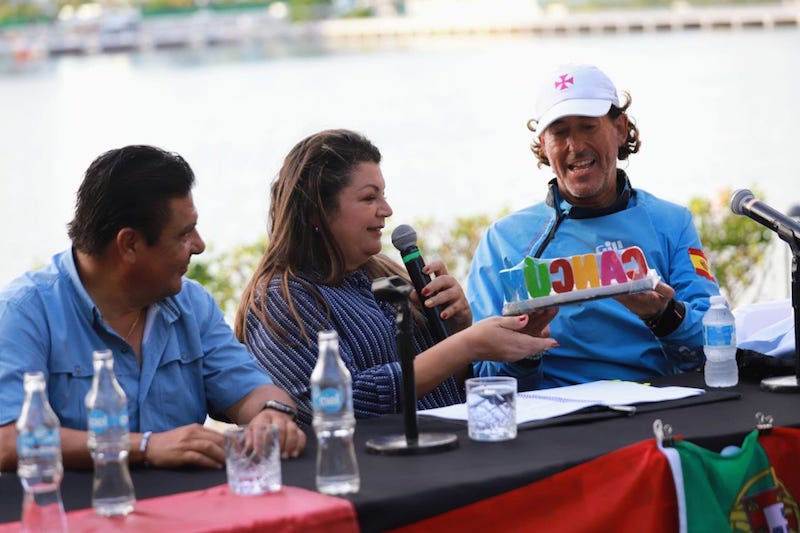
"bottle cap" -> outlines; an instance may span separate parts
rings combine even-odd
[[[111,350],[106,349],[104,350],[97,350],[93,351],[93,359],[96,361],[103,361],[113,359],[113,356]]]
[[[725,306],[726,305],[726,301],[724,296],[720,295],[714,295],[710,297],[710,306],[719,305]]]
[[[318,342],[330,340],[338,340],[338,335],[336,330],[329,330],[325,331],[318,331]]]
[[[43,372],[39,371],[29,371],[24,373],[23,383],[34,382],[40,382],[44,383],[44,376]]]

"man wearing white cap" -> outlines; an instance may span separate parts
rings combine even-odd
[[[626,113],[631,101],[626,92],[622,106],[613,83],[600,69],[587,65],[565,65],[545,79],[536,107],[536,116],[527,125],[536,134],[531,148],[541,165],[549,166],[555,171],[546,200],[512,214],[492,224],[474,254],[467,285],[467,294],[475,320],[501,313],[505,297],[498,271],[518,265],[528,256],[545,259],[570,256],[638,246],[643,250],[649,267],[656,270],[661,279],[654,291],[563,306],[550,325],[553,338],[559,339],[560,346],[516,363],[476,362],[475,375],[510,375],[518,378],[521,390],[552,387],[603,379],[637,379],[672,374],[698,367],[703,361],[702,317],[709,304],[709,296],[719,293],[688,210],[632,187],[626,173],[616,167],[616,159],[625,160],[640,148],[639,130]]]

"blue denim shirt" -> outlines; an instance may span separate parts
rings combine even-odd
[[[253,360],[243,345],[239,343],[210,294],[196,282],[185,278],[180,293],[149,306],[142,346],[142,366],[126,341],[107,325],[80,281],[71,250],[53,256],[53,262],[42,270],[27,273],[10,284],[0,293],[0,426],[17,419],[24,399],[22,383],[24,372],[37,370],[45,373],[50,403],[64,427],[85,430],[87,421],[84,399],[93,382],[93,350],[106,349],[112,350],[116,376],[127,397],[131,432],[164,431],[192,423],[203,423],[207,413],[221,413],[259,385],[272,383],[270,378]]]

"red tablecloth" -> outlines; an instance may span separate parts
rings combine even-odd
[[[500,528],[507,531],[568,531],[572,532],[619,531],[646,531],[650,533],[672,533],[678,530],[676,494],[668,463],[664,456],[656,447],[654,438],[624,448],[522,488],[460,508],[397,530],[404,533],[439,531],[492,531]]]
[[[359,531],[355,511],[351,503],[346,500],[295,487],[283,487],[280,492],[258,496],[240,496],[230,493],[226,484],[207,489],[138,501],[134,512],[126,517],[106,518],[96,516],[91,508],[67,513],[69,533],[90,532],[104,533],[114,531],[151,533],[161,531],[200,532],[287,532],[316,530],[334,533],[347,533]],[[0,524],[0,533],[20,531],[20,522]]]
[[[573,533],[612,531],[619,533],[672,533],[679,530],[678,506],[675,486],[667,459],[657,447],[654,439],[649,439],[613,452],[530,485],[397,529],[392,533],[427,533],[431,531],[566,531]],[[759,436],[759,443],[764,449],[774,470],[780,474],[780,481],[787,494],[786,513],[792,531],[797,531],[800,515],[797,502],[800,495],[800,472],[798,468],[800,449],[800,430],[777,427]]]

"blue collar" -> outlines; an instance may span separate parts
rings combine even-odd
[[[88,322],[94,324],[102,324],[106,329],[110,331],[110,329],[106,324],[99,309],[86,290],[78,273],[75,257],[75,250],[72,248],[63,253],[59,259],[60,267],[68,276],[78,298],[80,310]],[[163,311],[165,319],[169,322],[175,322],[180,316],[181,312],[179,307],[172,296],[161,300],[152,304],[148,310],[146,323],[149,323],[151,315],[155,315],[158,311]]]
[[[556,177],[549,182],[549,191],[546,200],[546,204],[556,210],[557,218],[563,218],[567,217],[575,219],[579,219],[594,218],[611,214],[621,211],[627,208],[631,197],[634,193],[627,176],[624,170],[617,169],[617,197],[613,203],[609,206],[600,208],[588,208],[578,207],[571,204],[561,196],[558,190]]]

